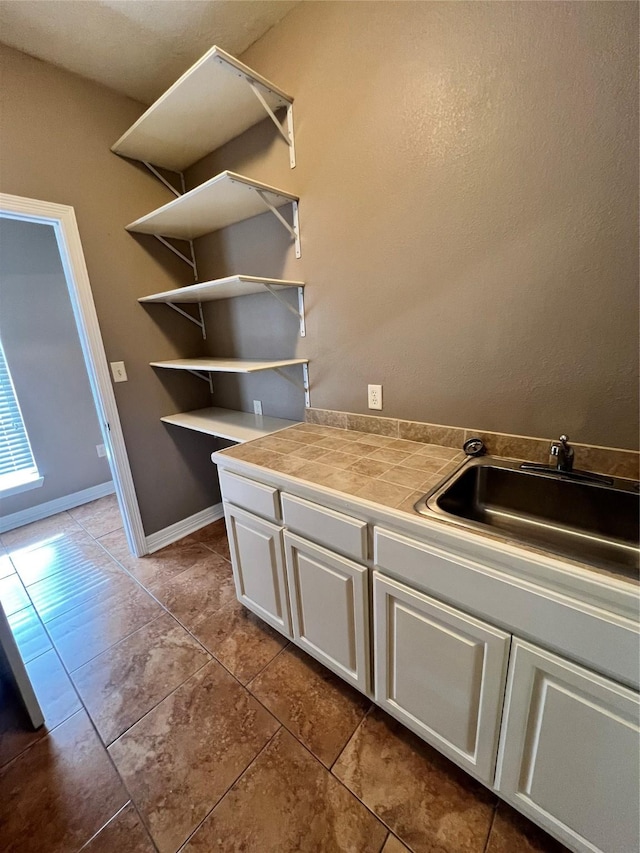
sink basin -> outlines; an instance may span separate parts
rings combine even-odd
[[[636,481],[619,478],[603,478],[602,482],[583,481],[576,475],[539,471],[522,470],[520,462],[489,457],[469,460],[448,479],[430,492],[416,504],[416,511],[424,515],[434,515],[465,527],[489,531],[562,555],[637,579],[640,574],[640,495]]]

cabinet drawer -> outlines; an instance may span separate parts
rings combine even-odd
[[[235,505],[248,510],[264,518],[274,521],[280,521],[279,493],[277,489],[224,470],[220,470],[219,476],[222,495],[225,500]]]
[[[282,494],[282,506],[285,525],[292,531],[314,541],[327,546],[333,550],[359,561],[363,562],[367,560],[367,524],[361,521],[294,496]]]
[[[284,535],[286,562],[294,638],[298,645],[364,693],[370,696],[370,661],[368,569],[285,531]]]
[[[628,853],[639,849],[640,801],[638,758],[640,744],[639,729],[640,702],[637,694],[588,670],[524,641],[514,639],[510,665],[496,782],[496,787],[503,797],[574,850],[586,853]]]

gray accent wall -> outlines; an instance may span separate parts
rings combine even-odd
[[[107,460],[97,456],[96,446],[103,442],[53,227],[0,217],[0,337],[38,469],[45,481],[41,487],[0,499],[0,514],[8,515],[111,481],[111,474]]]
[[[190,169],[190,186],[228,168],[301,195],[302,258],[297,261],[280,225],[267,214],[197,242],[202,277],[242,272],[307,280],[308,337],[297,340],[294,320],[267,296],[209,308],[210,349],[220,355],[298,354],[310,357],[312,406],[367,414],[367,383],[383,384],[384,416],[483,430],[546,437],[567,432],[575,442],[638,448],[638,11],[636,3],[522,2],[304,2],[242,55],[242,60],[294,95],[297,167],[290,171],[286,147],[267,121]],[[301,396],[273,375],[218,384],[223,405],[263,397],[265,413],[295,416],[301,412]]]

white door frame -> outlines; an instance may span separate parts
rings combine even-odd
[[[74,210],[71,206],[0,193],[0,217],[53,226],[55,233],[92,392],[122,517],[126,536],[130,550],[138,557],[148,553],[148,549],[120,420],[110,376]]]

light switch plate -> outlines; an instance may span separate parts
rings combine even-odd
[[[123,382],[127,381],[127,375],[125,367],[124,362],[120,361],[121,362],[111,362],[110,365],[114,383]]]

